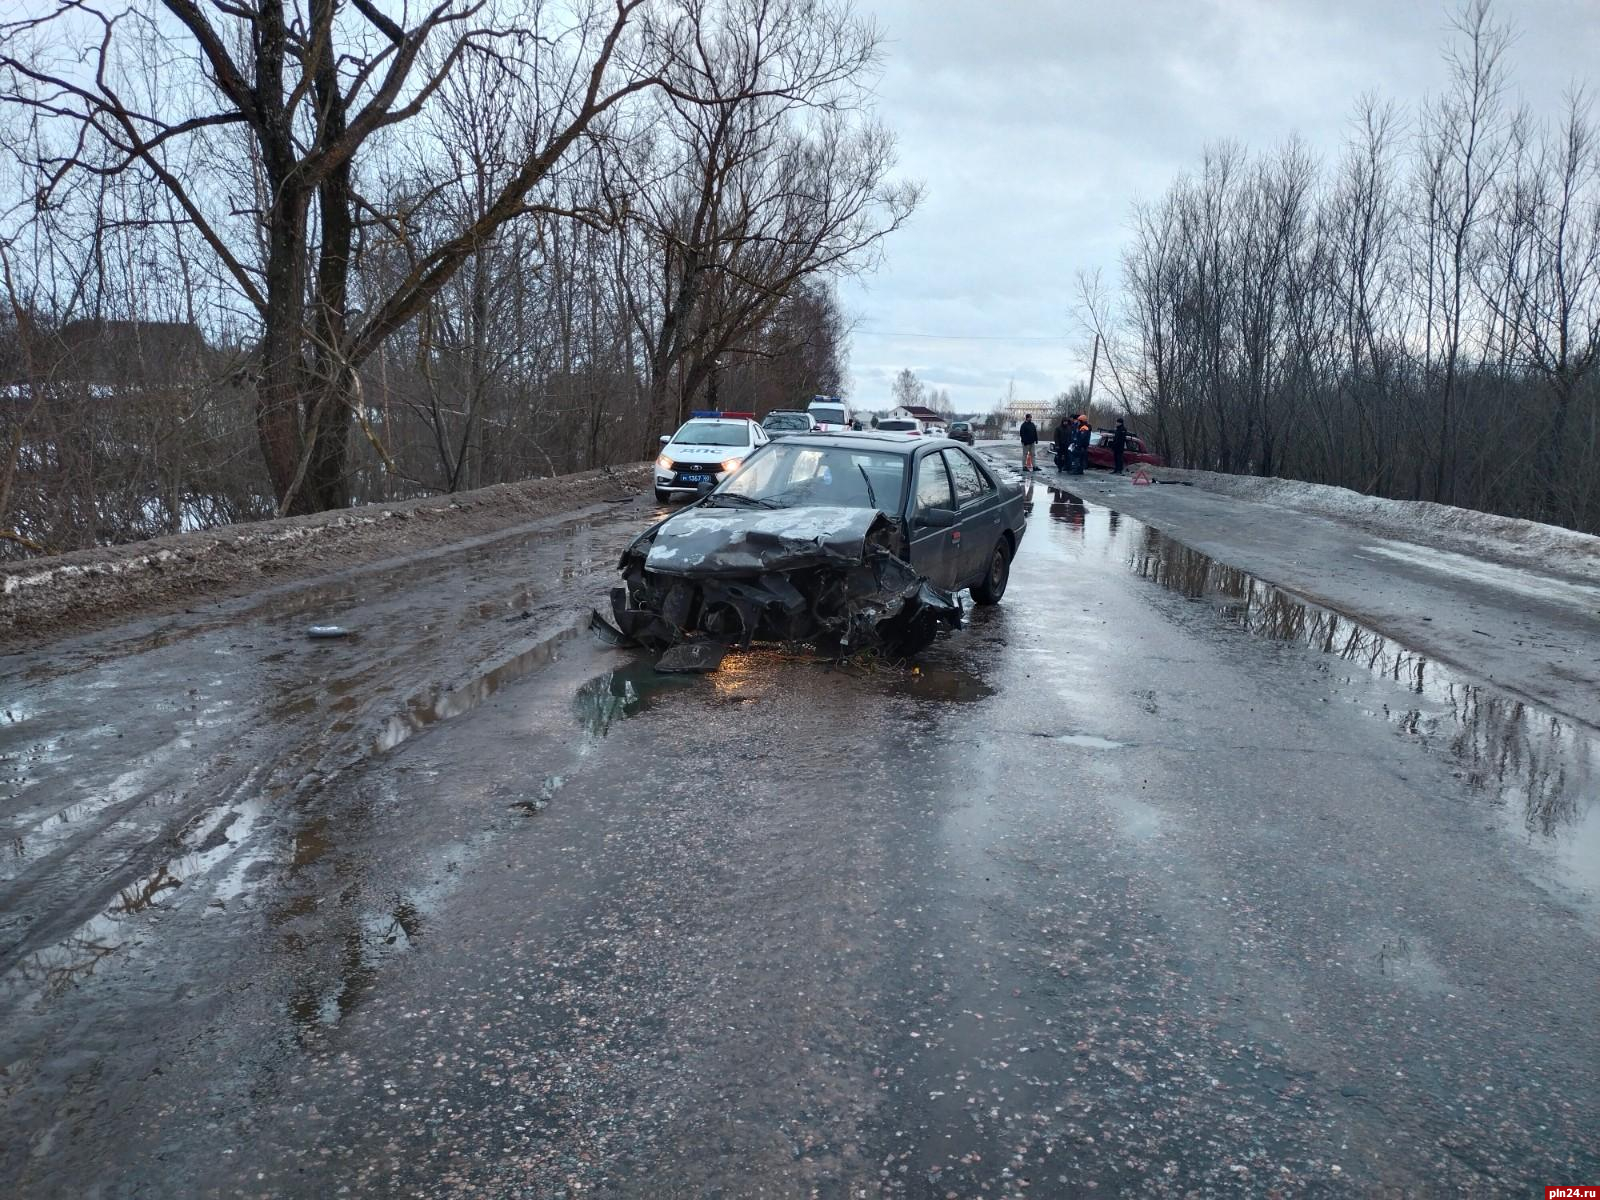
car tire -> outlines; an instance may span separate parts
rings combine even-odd
[[[989,568],[984,578],[971,588],[972,597],[977,604],[986,606],[999,603],[1005,591],[1009,578],[1009,568],[1011,553],[1009,542],[1003,536],[997,543],[989,562]]]
[[[672,497],[672,493],[656,487],[655,492],[655,498],[658,504],[667,504],[671,502]]]

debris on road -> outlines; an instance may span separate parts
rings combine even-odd
[[[718,669],[727,652],[727,647],[703,641],[681,643],[668,649],[659,659],[654,669],[667,673],[710,673]]]
[[[313,625],[307,628],[307,636],[312,639],[336,639],[350,636],[352,631],[346,627],[338,625]]]

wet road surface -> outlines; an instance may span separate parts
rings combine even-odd
[[[217,824],[194,850],[249,858],[180,861],[74,942],[37,939],[6,973],[3,1184],[19,1195],[811,1196],[1528,1194],[1538,1185],[1600,1180],[1600,929],[1595,734],[1196,552],[1134,519],[1039,485],[1006,602],[943,640],[912,669],[868,662],[840,668],[768,652],[732,656],[714,677],[668,678],[578,632],[538,642],[526,671],[456,707],[404,683],[407,643],[390,647],[385,687],[352,718],[348,757],[322,760],[279,800],[241,725],[206,753],[240,755],[235,794],[260,805],[260,828]],[[109,743],[34,784],[60,806],[109,771]],[[89,662],[72,686],[123,696],[130,680],[116,657]],[[509,556],[476,559],[488,595]],[[153,713],[164,692],[154,678],[135,703]],[[82,723],[44,703],[51,713],[65,740]],[[262,690],[240,666],[233,696]]]
[[[1182,485],[1135,486],[1130,478],[1092,469],[1081,476],[1060,475],[1047,462],[1038,476],[1040,486],[1065,485],[1093,504],[1102,504],[1139,519],[1218,560],[1304,596],[1326,603],[1398,638],[1430,659],[1452,663],[1503,689],[1592,726],[1600,726],[1600,588],[1591,577],[1564,572],[1554,556],[1542,570],[1504,565],[1433,546],[1383,537],[1358,525],[1282,506],[1244,500]],[[1020,449],[989,445],[984,453],[1020,468]]]

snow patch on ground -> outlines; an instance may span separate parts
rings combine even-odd
[[[1405,501],[1365,495],[1350,489],[1291,480],[1161,468],[1158,478],[1188,481],[1210,492],[1352,521],[1376,532],[1431,546],[1447,545],[1452,549],[1600,583],[1600,537],[1552,525],[1425,501]]]
[[[1523,569],[1504,566],[1475,557],[1422,545],[1384,543],[1369,545],[1363,552],[1418,565],[1460,578],[1574,608],[1585,613],[1600,612],[1600,587],[1577,583],[1542,575],[1532,575]]]

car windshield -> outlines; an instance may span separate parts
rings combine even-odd
[[[747,427],[742,423],[691,420],[682,426],[672,440],[677,444],[729,447],[747,447],[750,441]]]
[[[845,411],[843,406],[823,406],[813,406],[808,410],[811,416],[820,423],[839,424],[845,424]]]
[[[792,431],[797,430],[808,430],[810,426],[810,421],[805,415],[796,413],[787,413],[783,414],[770,414],[763,422],[764,429],[773,430]]]
[[[774,508],[810,505],[875,508],[897,515],[900,511],[906,473],[907,457],[863,448],[799,446],[789,441],[769,444],[748,459],[744,468],[718,487],[712,498],[735,497]]]

